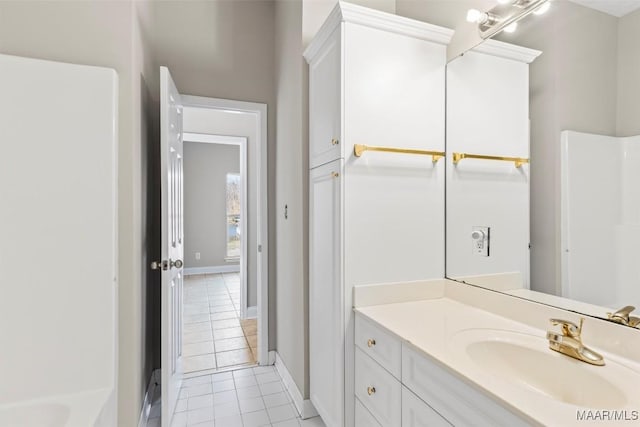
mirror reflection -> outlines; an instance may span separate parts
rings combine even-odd
[[[447,77],[447,277],[602,318],[613,312],[616,322],[640,327],[639,315],[627,306],[640,307],[640,165],[640,11],[640,1],[609,2],[552,0],[545,14],[524,17],[512,33],[503,31],[448,64]],[[477,10],[486,11],[486,2],[481,1]]]

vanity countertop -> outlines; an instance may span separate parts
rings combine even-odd
[[[601,353],[608,364],[604,366],[593,366],[550,350],[546,338],[546,329],[539,329],[460,302],[450,298],[441,298],[355,308],[355,311],[375,322],[436,361],[468,383],[484,392],[506,407],[519,414],[533,423],[548,426],[565,426],[590,424],[601,425],[629,425],[637,422],[640,409],[640,397],[635,379],[640,378],[640,363],[592,348],[586,338],[584,344]],[[582,379],[591,377],[606,378],[626,391],[620,397],[625,404],[611,404],[606,395],[590,399],[599,407],[585,407],[563,402],[553,397],[553,392],[535,390],[535,372],[528,381],[520,381],[518,375],[508,373],[510,361],[504,354],[490,355],[489,360],[505,356],[504,360],[495,362],[493,366],[505,366],[505,370],[498,375],[475,361],[477,354],[469,354],[466,350],[470,336],[474,340],[483,339],[483,333],[493,341],[504,342],[503,337],[510,342],[525,342],[534,349],[531,354],[540,356],[540,363],[530,368],[547,375],[548,366],[565,367],[557,379],[557,384],[575,383],[576,395],[582,395],[586,385]],[[592,421],[578,420],[578,411],[586,411],[597,417],[610,416],[601,412],[616,410],[616,415],[624,417],[622,421]],[[558,397],[562,392],[563,387],[558,387]],[[594,394],[603,390],[592,390]],[[548,325],[539,325],[544,328]]]

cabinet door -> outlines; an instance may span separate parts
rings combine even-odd
[[[309,67],[309,113],[310,121],[309,125],[310,137],[310,167],[313,168],[341,157],[340,145],[341,145],[341,57],[340,29],[338,28],[326,42],[321,52]]]
[[[355,427],[382,427],[373,416],[363,405],[356,397],[355,402]]]
[[[310,396],[312,402],[328,427],[342,426],[344,422],[344,324],[342,273],[342,161],[338,160],[314,169],[310,173],[310,221],[309,225],[310,235],[310,266],[309,300]]]
[[[428,405],[415,396],[410,390],[403,386],[402,389],[402,427],[451,427],[451,424],[449,423]]]

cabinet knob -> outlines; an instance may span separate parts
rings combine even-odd
[[[337,145],[339,144],[339,140],[337,139],[332,139],[331,142],[332,145]]]
[[[375,387],[371,386],[369,387],[367,387],[367,392],[369,396],[373,395],[376,391]]]
[[[337,172],[332,172],[331,175],[331,177],[335,178],[339,177],[339,173]]]
[[[369,339],[367,342],[368,347],[372,347],[376,345],[376,343],[375,339]]]

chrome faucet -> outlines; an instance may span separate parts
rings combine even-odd
[[[640,328],[640,317],[630,316],[630,313],[635,310],[635,306],[625,306],[619,310],[614,313],[607,313],[608,319],[614,322],[633,327]]]
[[[601,366],[605,364],[603,356],[587,347],[582,343],[581,334],[584,319],[581,317],[579,326],[572,322],[559,319],[550,319],[551,324],[561,326],[561,332],[547,331],[547,338],[549,342],[549,348],[560,353],[590,364]]]

